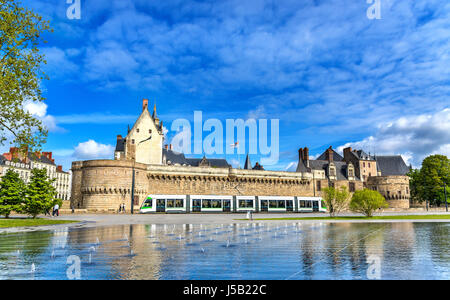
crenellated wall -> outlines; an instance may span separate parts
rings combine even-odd
[[[320,190],[328,186],[328,180],[313,179],[312,173],[251,170],[221,168],[155,165],[149,165],[118,160],[73,161],[72,168],[73,175],[72,186],[72,204],[74,208],[86,209],[93,212],[106,211],[113,212],[118,210],[120,204],[124,203],[128,211],[131,206],[131,191],[133,166],[135,170],[135,207],[140,206],[147,195],[152,194],[177,194],[182,195],[189,194],[212,195],[243,195],[256,196],[260,195],[297,196],[322,196],[317,183],[320,181]],[[397,178],[370,177],[371,188],[374,186],[385,196],[388,191],[393,195],[399,191],[404,191],[408,184],[408,180],[403,175]],[[363,183],[359,181],[334,181],[335,187],[354,185],[355,190],[363,189]],[[386,198],[392,207],[403,207],[409,204],[409,193],[406,199]]]
[[[369,177],[367,181],[367,187],[371,189],[379,191],[385,198],[388,203],[390,208],[408,209],[410,206],[409,176],[377,176],[375,177]]]

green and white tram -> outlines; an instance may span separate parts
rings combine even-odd
[[[327,212],[327,209],[321,197],[301,197],[279,196],[237,196],[215,195],[162,195],[154,194],[148,196],[143,202],[140,208],[140,213],[201,213],[209,212],[214,213],[249,212],[300,212]]]
[[[295,197],[281,196],[258,196],[260,212],[294,212],[294,209]]]
[[[190,195],[190,206],[192,212],[233,212],[233,196],[228,196],[206,195]]]
[[[149,195],[143,203],[140,209],[140,213],[145,213],[166,212],[186,212],[186,195]]]
[[[255,212],[257,211],[256,204],[256,197],[254,196],[236,196],[236,212],[246,212],[250,211]]]

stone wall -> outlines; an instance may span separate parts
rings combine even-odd
[[[409,176],[377,176],[375,177],[369,177],[367,181],[367,187],[371,189],[379,191],[385,198],[389,205],[389,208],[402,209],[408,209],[410,206]]]
[[[118,160],[96,160],[92,161],[73,162],[72,167],[73,176],[72,185],[72,204],[75,209],[86,209],[91,212],[116,212],[120,204],[124,203],[128,212],[131,206],[131,188],[133,165],[135,169],[135,207],[138,208],[149,194],[167,194],[184,195],[188,194],[211,195],[283,196],[322,196],[317,183],[320,182],[320,190],[328,186],[328,180],[313,180],[311,173],[250,170],[204,167],[173,166],[159,165],[149,165]],[[336,188],[343,186],[349,188],[350,181],[345,180],[333,182]],[[359,181],[353,181],[356,190],[363,189],[363,183]],[[378,184],[381,190],[387,189],[381,180]]]

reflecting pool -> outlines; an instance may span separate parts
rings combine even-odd
[[[79,228],[12,234],[0,234],[0,279],[450,279],[450,223],[420,223],[401,222],[397,223],[316,223],[312,224],[290,223],[282,224],[266,223],[199,225],[124,225],[108,227]]]

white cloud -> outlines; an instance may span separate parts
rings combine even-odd
[[[26,101],[23,106],[25,111],[26,111],[35,117],[42,121],[43,125],[51,132],[62,132],[65,130],[64,129],[57,126],[56,121],[54,116],[50,115],[47,114],[47,110],[48,106],[43,102],[38,102]]]
[[[114,146],[102,144],[97,142],[93,140],[90,140],[86,142],[80,143],[75,147],[74,151],[73,156],[78,159],[100,159],[102,158],[107,159],[111,159],[114,154]]]
[[[426,156],[434,154],[441,154],[450,156],[450,110],[448,108],[434,114],[426,114],[413,116],[401,117],[393,122],[381,124],[375,134],[360,141],[347,143],[337,148],[339,152],[348,147],[367,150],[374,154],[401,154],[407,163],[412,163],[415,167],[420,166],[422,161]]]

